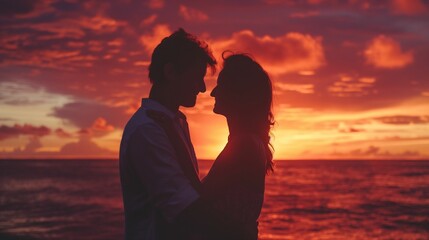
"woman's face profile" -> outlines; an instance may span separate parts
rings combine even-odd
[[[233,104],[231,95],[232,95],[230,86],[229,88],[228,86],[231,80],[225,73],[225,70],[222,70],[219,74],[217,81],[217,85],[215,87],[212,91],[210,95],[215,98],[215,103],[214,107],[213,112],[219,114],[226,116],[230,115],[232,108]]]

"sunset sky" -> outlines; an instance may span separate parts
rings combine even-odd
[[[274,85],[274,109],[276,124],[273,130],[273,142],[276,159],[429,159],[429,0],[321,0],[161,1],[118,0],[114,1],[78,0],[14,0],[1,2],[0,17],[0,158],[117,158],[121,135],[127,120],[140,104],[141,98],[147,96],[150,88],[147,69],[153,49],[161,39],[181,27],[208,43],[219,62],[217,74],[206,76],[207,92],[198,96],[196,108],[183,109],[188,117],[192,138],[199,159],[214,159],[227,141],[227,128],[225,118],[212,112],[214,101],[210,94],[221,66],[221,53],[225,50],[249,53],[269,72]]]

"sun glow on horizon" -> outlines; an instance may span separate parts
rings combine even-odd
[[[21,9],[5,3],[0,20],[3,24],[0,53],[0,159],[23,158],[104,158],[117,159],[122,130],[128,119],[139,106],[142,97],[147,97],[151,85],[147,77],[151,53],[156,45],[170,33],[181,27],[208,43],[218,61],[218,74],[222,65],[222,52],[226,50],[249,53],[267,70],[273,82],[275,125],[271,133],[275,159],[429,159],[429,51],[429,3],[420,0],[410,1],[336,1],[264,1],[238,7],[234,2],[225,2],[221,7],[209,2],[188,3],[153,1],[98,2],[91,0],[84,3],[73,1],[25,1]],[[225,146],[229,134],[225,118],[212,112],[214,101],[210,93],[216,83],[217,74],[211,75],[209,71],[206,77],[207,91],[198,96],[197,105],[193,108],[181,109],[188,117],[192,141],[199,159],[214,159]]]

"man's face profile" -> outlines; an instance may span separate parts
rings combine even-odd
[[[179,105],[185,107],[195,107],[197,95],[201,92],[205,92],[206,88],[204,80],[204,77],[206,73],[206,64],[199,62],[195,62],[197,63],[190,64],[183,72],[179,73],[174,86],[176,90]]]

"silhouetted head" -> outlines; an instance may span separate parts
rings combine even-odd
[[[163,39],[161,43],[156,47],[152,55],[151,62],[149,69],[149,78],[152,84],[158,88],[168,88],[174,90],[174,96],[177,100],[178,105],[187,107],[191,107],[195,105],[196,97],[199,92],[205,92],[206,89],[204,79],[207,67],[210,67],[215,70],[216,61],[213,56],[206,43],[200,41],[194,36],[180,28],[170,36]]]
[[[219,74],[216,87],[212,91],[211,96],[215,97],[215,101],[214,112],[239,121],[242,130],[259,135],[267,144],[267,148],[270,143],[270,129],[274,122],[274,118],[271,110],[272,104],[272,86],[271,81],[266,71],[254,60],[249,56],[245,54],[234,54],[224,58],[223,68]],[[267,159],[267,170],[272,169],[272,155],[271,151],[266,151],[270,153]]]

